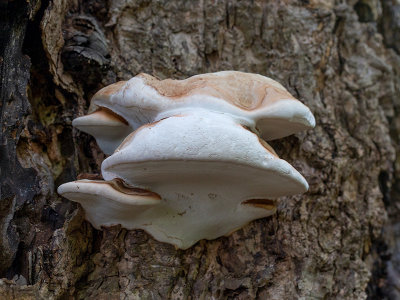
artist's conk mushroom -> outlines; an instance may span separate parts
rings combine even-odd
[[[306,180],[287,162],[279,158],[272,148],[263,139],[273,139],[285,136],[314,126],[315,120],[309,109],[293,97],[278,83],[269,78],[258,75],[232,71],[199,75],[183,80],[159,80],[143,73],[126,82],[120,82],[100,90],[92,99],[89,115],[75,119],[72,125],[93,135],[104,152],[111,155],[102,164],[102,173],[104,180],[80,180],[61,185],[57,191],[68,199],[81,203],[86,213],[86,218],[97,228],[119,224],[128,229],[143,229],[160,241],[170,243],[182,249],[188,248],[201,239],[213,239],[229,234],[252,220],[268,216],[276,211],[276,197],[306,192],[308,188]]]

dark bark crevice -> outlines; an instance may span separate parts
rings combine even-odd
[[[22,208],[25,203],[30,202],[38,192],[38,186],[39,182],[36,171],[32,168],[26,168],[22,167],[16,154],[16,147],[24,126],[24,120],[31,111],[26,92],[26,88],[29,77],[30,59],[22,53],[22,47],[29,16],[33,12],[36,2],[12,1],[7,3],[2,2],[0,8],[2,16],[0,23],[0,67],[1,71],[0,82],[1,107],[0,122],[1,141],[0,148],[1,206],[6,209],[1,211],[2,217],[0,224],[0,276],[13,273],[9,269],[15,259],[20,241],[20,237],[14,217],[15,213]]]

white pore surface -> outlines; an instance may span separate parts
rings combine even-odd
[[[254,112],[253,116],[256,121],[256,126],[261,135],[262,138],[266,140],[272,140],[285,137],[292,134],[315,126],[315,119],[309,108],[298,101],[289,100],[282,100],[267,107],[269,108],[258,112]]]
[[[125,83],[118,91],[111,95],[97,97],[92,100],[92,104],[108,108],[125,118],[134,129],[145,124],[178,114],[199,109],[229,114],[239,123],[252,128],[258,127],[264,139],[270,140],[286,136],[315,126],[315,119],[308,107],[296,100],[292,99],[282,99],[269,105],[253,110],[245,110],[223,99],[206,94],[206,90],[203,89],[204,94],[195,94],[177,99],[166,97],[161,95],[152,87],[147,85],[142,77],[136,76]],[[272,85],[278,88],[285,90],[280,84],[268,78]],[[218,72],[217,74],[221,73],[222,77],[224,72]],[[268,128],[270,124],[273,130]]]
[[[142,213],[155,205],[159,204],[160,200],[151,196],[130,195],[116,190],[108,183],[95,180],[79,180],[72,182],[66,183],[60,186],[57,191],[61,195],[73,201],[80,203],[86,212],[86,217],[95,227],[100,229],[101,225],[106,226],[121,224],[134,219],[139,222]]]
[[[308,188],[306,181],[291,165],[275,156],[262,146],[257,136],[236,123],[228,115],[203,112],[168,118],[150,126],[144,126],[128,137],[123,146],[102,163],[102,173],[105,180],[121,178],[132,185],[148,189],[160,195],[162,199],[159,204],[132,214],[132,218],[119,219],[101,217],[97,210],[104,210],[98,199],[96,204],[85,208],[89,220],[97,227],[110,224],[110,220],[129,229],[140,228],[145,230],[158,240],[170,243],[184,249],[189,247],[201,239],[212,239],[225,235],[255,219],[271,215],[274,211],[242,204],[247,199],[268,199],[305,192]],[[107,210],[113,209],[108,202],[113,200],[98,198],[107,202]],[[77,198],[71,200],[83,202]]]
[[[132,127],[125,124],[114,117],[112,118],[106,118],[106,113],[93,113],[88,115],[77,118],[73,120],[72,125],[80,130],[89,134],[95,137],[96,141],[103,152],[108,155],[112,154],[115,150],[122,142],[128,134],[129,135],[133,130]]]

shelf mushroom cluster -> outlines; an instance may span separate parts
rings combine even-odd
[[[268,216],[275,212],[277,197],[305,192],[309,188],[306,180],[287,162],[279,158],[273,149],[265,141],[284,137],[299,131],[314,127],[316,121],[309,109],[294,97],[281,85],[272,79],[259,75],[233,71],[226,71],[194,76],[184,80],[159,80],[147,74],[140,74],[128,81],[118,82],[100,90],[92,99],[88,115],[73,120],[73,126],[94,136],[101,149],[107,154],[112,154],[102,162],[102,175],[105,180],[79,180],[61,185],[58,189],[59,194],[82,205],[86,213],[86,218],[97,228],[119,224],[128,229],[143,229],[160,241],[172,244],[182,249],[188,248],[201,239],[213,239],[233,232],[252,220]]]

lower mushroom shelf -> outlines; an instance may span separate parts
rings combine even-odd
[[[288,163],[277,156],[269,145],[259,139],[257,135],[238,124],[227,115],[203,112],[171,117],[149,125],[143,126],[128,136],[116,151],[102,163],[102,174],[106,181],[78,181],[65,184],[59,187],[59,193],[69,199],[80,203],[85,210],[87,219],[97,228],[119,224],[128,229],[143,229],[160,241],[170,243],[185,250],[201,239],[214,239],[228,234],[253,220],[271,215],[275,212],[274,202],[268,199],[305,192],[308,186],[304,178]],[[117,185],[113,180],[123,180],[128,186]]]
[[[232,185],[226,185],[216,186],[206,191],[194,193],[186,189],[172,193],[163,199],[159,199],[156,194],[148,196],[128,194],[117,190],[108,182],[81,180],[67,183],[59,187],[58,192],[65,197],[73,201],[79,202],[85,210],[87,220],[99,229],[103,226],[110,226],[119,224],[128,229],[144,229],[157,240],[173,244],[179,248],[184,249],[188,248],[201,239],[214,239],[229,234],[255,219],[272,215],[275,211],[274,200],[265,200],[266,205],[262,206],[263,199],[258,199],[257,203],[241,201]],[[169,186],[173,189],[178,187]],[[227,190],[232,190],[228,194]]]

